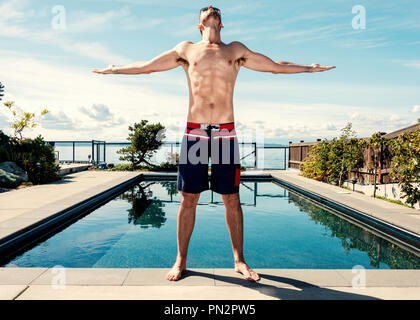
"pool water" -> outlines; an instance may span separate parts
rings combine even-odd
[[[240,195],[244,217],[244,252],[247,263],[254,268],[298,268],[347,269],[360,265],[366,268],[390,269],[420,269],[420,258],[390,242],[329,212],[298,195],[272,182],[242,182],[240,188]],[[176,220],[180,197],[175,182],[142,181],[102,206],[8,262],[3,266],[34,267],[53,267],[58,265],[66,267],[125,268],[167,268],[173,265],[177,253]],[[197,208],[195,228],[190,241],[187,266],[191,268],[229,268],[233,266],[233,258],[229,235],[225,224],[224,207],[220,195],[206,190],[201,195]]]

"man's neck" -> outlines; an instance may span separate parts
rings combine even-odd
[[[208,43],[211,44],[220,44],[221,42],[220,31],[218,27],[212,25],[208,27],[206,27],[203,31],[202,38],[202,42]]]

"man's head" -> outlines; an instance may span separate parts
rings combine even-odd
[[[200,31],[201,35],[205,27],[210,27],[208,26],[213,25],[218,26],[219,30],[224,27],[221,21],[221,13],[219,9],[217,8],[212,7],[212,5],[207,6],[209,7],[205,7],[200,10],[199,16],[198,27]]]

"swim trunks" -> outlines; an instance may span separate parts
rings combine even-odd
[[[179,161],[177,184],[178,190],[190,193],[198,193],[210,189],[214,191],[220,194],[230,194],[239,192],[240,174],[239,147],[234,125],[234,122],[218,124],[211,124],[188,122],[182,140]],[[211,169],[210,188],[209,187],[209,177],[208,173],[209,157],[211,164]]]

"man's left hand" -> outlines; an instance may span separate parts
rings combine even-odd
[[[325,66],[317,64],[312,64],[309,72],[318,72],[330,70],[336,68],[335,66]]]

